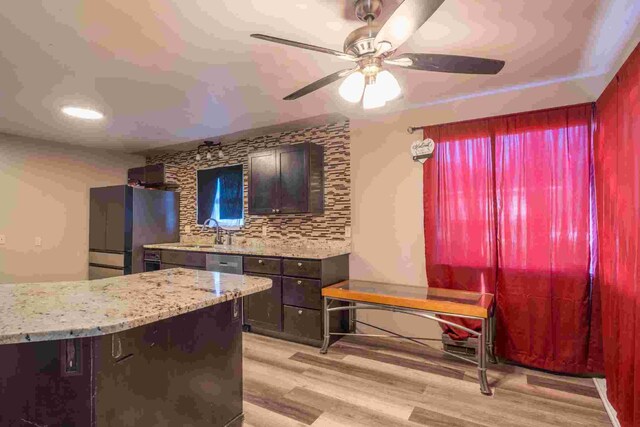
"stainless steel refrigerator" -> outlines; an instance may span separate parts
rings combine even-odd
[[[114,186],[90,189],[89,263],[89,280],[143,272],[143,245],[147,244],[175,242],[179,241],[179,196],[177,192],[137,188],[125,185]]]

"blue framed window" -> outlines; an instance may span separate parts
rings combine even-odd
[[[244,216],[243,207],[244,203],[243,184],[243,169],[242,165],[232,166],[199,170],[197,172],[197,205],[198,209],[197,218],[197,223],[201,225],[209,218],[213,218],[217,220],[222,227],[241,227],[244,223]]]

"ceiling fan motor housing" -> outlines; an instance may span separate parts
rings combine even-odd
[[[370,23],[370,24],[356,29],[349,34],[345,40],[344,45],[344,51],[345,53],[354,55],[359,57],[367,54],[371,54],[375,53],[376,49],[374,44],[374,40],[381,26],[375,23]]]
[[[363,22],[367,22],[375,20],[380,15],[383,5],[382,0],[356,0],[355,5],[355,10],[357,18]]]

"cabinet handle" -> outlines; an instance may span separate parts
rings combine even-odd
[[[258,261],[259,264],[263,264],[263,260],[261,259],[259,260]]]
[[[272,209],[272,213],[276,213],[278,211],[276,209]]]
[[[298,314],[300,315],[304,312],[302,310],[298,310]]]
[[[297,263],[298,267],[302,267],[304,265],[300,262]]]

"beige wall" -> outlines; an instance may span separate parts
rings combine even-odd
[[[0,283],[13,283],[35,281],[78,280],[87,278],[88,248],[88,207],[90,187],[122,184],[126,182],[126,172],[128,168],[144,164],[144,157],[81,148],[20,137],[0,134],[0,235],[6,235],[6,244],[0,244]],[[41,237],[43,246],[35,247],[35,237]]]
[[[377,115],[369,119],[351,119],[352,223],[352,253],[350,257],[350,278],[423,286],[428,285],[425,270],[422,202],[422,169],[420,164],[413,162],[410,156],[410,143],[421,136],[420,130],[412,135],[405,130],[410,126],[443,123],[593,101],[595,97],[593,88],[601,86],[607,77],[599,77],[548,85],[515,91],[474,97],[468,99],[431,106],[394,115]],[[431,321],[379,312],[362,313],[359,318],[401,332],[426,335],[434,337],[440,333],[439,328]]]

